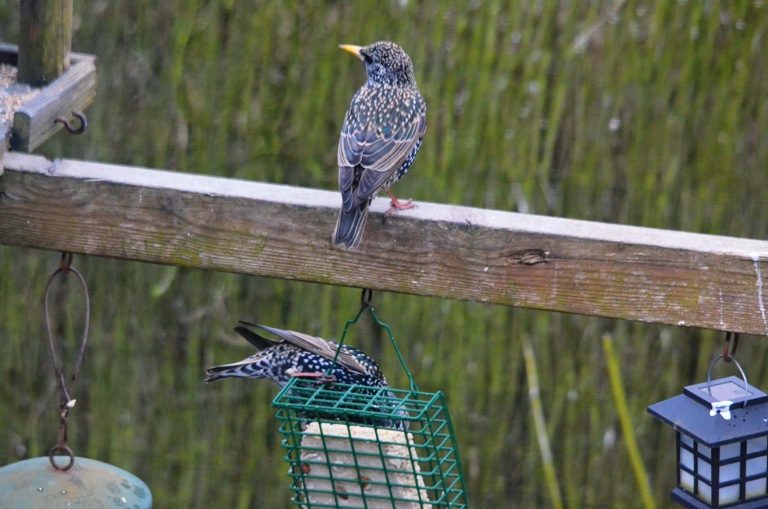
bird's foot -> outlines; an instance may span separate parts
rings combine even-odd
[[[408,199],[407,201],[401,201],[396,198],[389,190],[386,191],[392,201],[389,209],[385,213],[385,219],[389,217],[396,210],[407,210],[412,209],[418,207],[412,203],[412,199]]]
[[[318,383],[326,384],[334,382],[337,378],[333,375],[328,375],[322,372],[304,372],[300,373],[294,373],[290,376],[297,378],[316,379]]]

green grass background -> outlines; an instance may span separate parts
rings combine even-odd
[[[96,0],[75,2],[74,50],[99,57],[99,90],[86,136],[58,135],[39,150],[44,154],[329,189],[336,188],[335,156],[340,124],[352,94],[365,79],[361,64],[337,48],[338,43],[364,44],[384,39],[397,41],[413,57],[419,86],[428,103],[428,132],[412,171],[394,188],[398,195],[419,200],[760,239],[768,238],[768,84],[768,5],[763,1],[649,1],[416,2]],[[457,431],[472,507],[552,508],[556,489],[565,508],[644,507],[640,488],[627,447],[627,429],[634,433],[655,504],[666,508],[675,482],[672,431],[646,414],[645,406],[680,393],[684,385],[702,381],[723,340],[720,333],[377,292],[373,299],[380,316],[391,325],[420,389],[445,391]],[[137,474],[151,486],[157,508],[289,508],[288,478],[271,401],[277,390],[267,382],[228,381],[209,386],[201,383],[205,367],[250,355],[250,348],[230,330],[239,318],[334,338],[357,310],[359,290],[75,256],[75,265],[87,278],[93,301],[91,336],[71,420],[70,441],[77,454],[110,462]],[[57,438],[56,394],[43,327],[42,291],[59,258],[54,252],[0,246],[0,464],[46,454]],[[384,337],[363,326],[350,340],[379,359],[393,385],[405,387],[406,379]],[[768,389],[765,340],[745,336],[738,355],[753,385]],[[605,353],[614,351],[625,393],[628,427],[620,422]],[[0,41],[18,41],[18,3],[0,4]],[[535,427],[528,382],[535,369],[545,427]],[[77,336],[80,326],[76,301],[56,326],[68,337]],[[545,465],[537,441],[548,436],[553,460]],[[536,361],[525,368],[523,342],[528,341]],[[555,487],[544,478],[547,468],[558,477]]]

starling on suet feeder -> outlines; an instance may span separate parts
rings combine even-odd
[[[332,391],[335,384],[347,384],[361,386],[357,393],[376,392],[382,388],[389,388],[389,384],[378,365],[373,359],[358,349],[345,345],[340,348],[337,343],[299,332],[279,329],[241,321],[235,330],[260,351],[238,362],[212,367],[207,370],[206,382],[232,377],[262,379],[270,379],[282,388],[293,378],[315,379],[328,384]],[[399,421],[388,421],[374,424],[403,430],[406,425]],[[254,332],[251,328],[261,329],[283,340],[273,341]],[[387,399],[394,402],[397,398],[387,390]],[[334,416],[321,416],[329,419]]]

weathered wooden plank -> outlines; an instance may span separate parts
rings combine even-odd
[[[29,152],[34,150],[62,128],[62,124],[53,122],[58,116],[71,120],[73,111],[82,111],[94,101],[96,95],[97,77],[95,56],[80,54],[72,54],[72,63],[68,70],[55,80],[43,88],[40,94],[28,102],[15,113],[13,123],[13,134],[10,145],[13,150]]]
[[[51,162],[43,158],[10,152],[5,157],[6,172],[0,179],[0,243],[173,265],[500,304],[591,315],[768,335],[768,242],[522,214],[421,202],[415,210],[398,213],[383,226],[381,219],[389,201],[375,199],[361,248],[348,252],[332,248],[329,242],[341,197],[335,192],[69,160]]]
[[[19,81],[34,86],[42,86],[52,82],[69,68],[72,40],[73,0],[26,0],[20,3],[20,36]]]

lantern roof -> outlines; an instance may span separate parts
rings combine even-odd
[[[651,405],[646,410],[656,418],[709,447],[717,447],[730,443],[768,435],[768,395],[739,378],[732,376],[685,387],[683,394]],[[718,403],[719,410],[714,409],[713,403]]]

